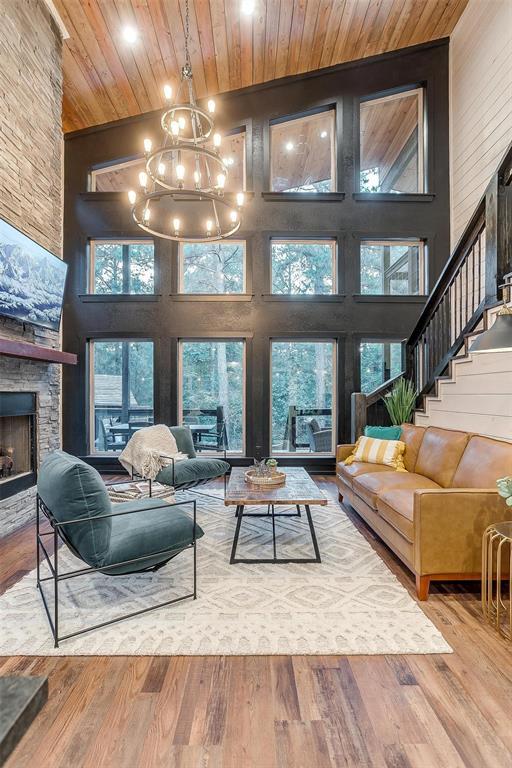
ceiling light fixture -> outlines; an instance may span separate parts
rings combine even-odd
[[[254,13],[255,8],[255,4],[254,0],[242,0],[241,5],[241,11],[246,15],[250,15]]]
[[[206,110],[196,104],[189,48],[190,36],[189,0],[185,0],[185,63],[181,72],[181,79],[176,95],[168,84],[163,87],[166,106],[160,122],[164,135],[161,146],[157,146],[148,138],[144,139],[145,169],[139,175],[140,191],[128,193],[133,219],[140,228],[157,237],[182,242],[200,242],[225,239],[234,234],[241,227],[241,214],[245,199],[242,191],[232,195],[225,192],[231,160],[223,158],[220,153],[222,138],[215,130],[213,119],[216,107],[212,98],[208,100]]]
[[[288,141],[285,146],[286,150],[288,151],[292,151],[294,148],[294,146],[293,142],[289,141]]]
[[[127,43],[132,44],[136,42],[139,36],[138,30],[132,26],[127,26],[123,28],[122,34],[123,38]]]

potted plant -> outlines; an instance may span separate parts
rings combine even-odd
[[[507,506],[512,507],[512,476],[508,476],[497,480],[496,483],[499,495],[504,498]]]
[[[416,404],[417,392],[412,382],[401,376],[395,383],[390,391],[382,398],[391,420],[392,425],[399,426],[402,424],[410,421]]]

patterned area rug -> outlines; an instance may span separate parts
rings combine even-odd
[[[213,655],[300,654],[419,654],[452,652],[442,636],[337,504],[312,508],[322,560],[321,564],[260,565],[228,564],[235,523],[233,507],[226,508],[215,492],[208,496],[197,492],[198,520],[206,534],[198,543],[198,600],[184,601],[63,642],[60,648],[54,650],[45,613],[35,585],[35,570],[0,597],[0,655]],[[192,590],[192,553],[187,551],[156,573],[110,578],[101,574],[60,582],[60,618],[62,635],[84,625],[109,620],[119,613],[140,609]],[[279,555],[308,556],[312,549],[305,515],[300,518],[276,518]],[[272,546],[270,519],[243,520],[238,555],[268,557]],[[61,572],[81,565],[64,547],[60,559]]]

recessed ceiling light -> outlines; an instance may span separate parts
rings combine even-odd
[[[255,4],[254,0],[242,0],[241,5],[241,10],[243,14],[249,15],[253,14],[253,13],[255,9]]]
[[[294,146],[293,142],[289,141],[288,141],[285,146],[286,150],[288,151],[292,151],[294,147]]]
[[[122,35],[124,40],[129,43],[132,44],[136,42],[139,36],[138,30],[134,27],[130,26],[123,27]]]
[[[328,134],[327,135],[327,131],[323,130],[322,132],[321,130],[320,137],[322,138],[326,138]]]

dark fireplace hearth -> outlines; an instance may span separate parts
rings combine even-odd
[[[37,455],[36,444],[36,425],[37,397],[36,393],[0,392],[0,500],[11,496],[34,485],[36,481],[36,459]]]

